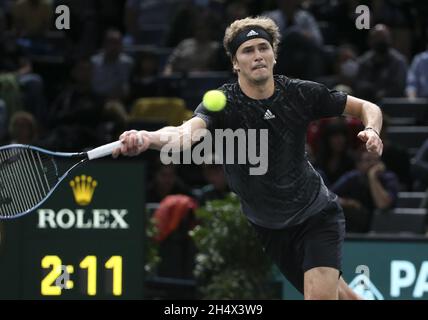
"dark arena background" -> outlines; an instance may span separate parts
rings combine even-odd
[[[381,136],[384,144],[379,181],[382,189],[392,200],[386,206],[378,201],[379,192],[372,190],[369,162],[356,135],[364,128],[361,122],[345,117],[317,120],[308,126],[306,150],[309,160],[331,190],[338,195],[345,212],[347,233],[344,247],[343,276],[352,289],[367,300],[428,300],[428,240],[427,236],[428,176],[428,2],[420,0],[264,0],[68,0],[0,0],[0,145],[28,144],[54,151],[69,152],[83,151],[117,140],[125,130],[152,130],[179,125],[190,118],[206,92],[236,79],[222,43],[226,27],[236,19],[261,15],[273,18],[280,28],[281,37],[275,73],[316,82],[377,104],[383,112],[384,120]],[[0,220],[0,299],[73,299],[288,300],[303,299],[265,255],[241,211],[239,202],[227,185],[222,166],[217,164],[162,164],[158,151],[151,150],[136,157],[104,158],[74,170],[49,199],[33,212],[18,219]],[[257,301],[252,310],[234,309],[257,314]],[[161,310],[166,314],[175,312],[173,307]]]

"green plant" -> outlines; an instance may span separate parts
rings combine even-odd
[[[146,232],[145,263],[144,268],[147,276],[154,276],[156,273],[156,269],[161,260],[159,253],[159,243],[154,240],[154,236],[158,233],[155,220],[153,217],[147,219]]]
[[[272,264],[263,251],[253,231],[246,218],[241,212],[239,201],[235,194],[230,194],[226,199],[207,202],[205,206],[198,209],[195,213],[201,224],[189,232],[199,251],[196,257],[196,264],[194,272],[203,298],[208,299],[267,299],[276,297],[271,282]]]

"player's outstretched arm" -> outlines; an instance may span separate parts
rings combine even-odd
[[[115,158],[121,154],[127,156],[135,156],[149,149],[159,150],[167,143],[177,144],[182,150],[183,146],[184,136],[188,133],[192,133],[202,129],[206,129],[207,126],[205,121],[197,116],[183,123],[181,126],[168,126],[156,131],[147,131],[143,130],[139,131],[135,130],[125,131],[119,138],[122,143],[121,148],[114,150],[113,155]],[[162,137],[173,137],[173,139],[162,139]],[[197,142],[192,139],[192,143]]]
[[[360,119],[364,123],[365,129],[358,133],[358,137],[364,142],[366,143],[366,147],[368,151],[381,155],[383,150],[383,145],[382,141],[380,137],[380,133],[382,128],[382,113],[379,107],[371,102],[348,95],[346,104],[344,114],[356,117]]]

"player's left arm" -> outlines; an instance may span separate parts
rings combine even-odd
[[[376,153],[380,156],[383,150],[383,145],[382,141],[380,137],[380,133],[382,128],[382,113],[379,107],[371,102],[348,95],[345,107],[344,114],[347,115],[359,118],[363,123],[366,128],[358,133],[358,138],[365,142],[367,150],[370,152]]]

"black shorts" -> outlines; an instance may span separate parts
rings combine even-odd
[[[341,275],[342,261],[342,250],[345,233],[345,221],[343,210],[337,201],[331,201],[321,212],[311,217],[302,223],[298,225],[277,230],[261,227],[252,223],[257,235],[260,240],[265,251],[292,285],[302,293],[304,286],[304,273],[309,270],[315,267],[329,267],[337,269]]]

